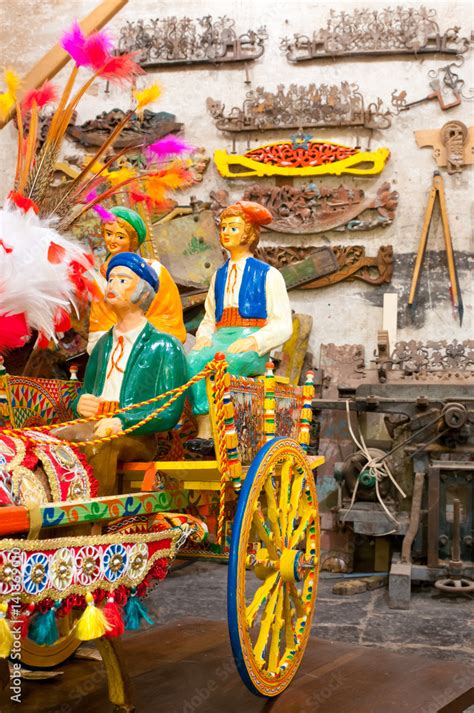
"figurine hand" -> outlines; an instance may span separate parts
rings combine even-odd
[[[77,406],[77,410],[80,416],[88,418],[97,414],[99,408],[100,402],[99,398],[91,394],[85,394],[79,397]]]
[[[254,337],[250,336],[245,338],[239,339],[232,343],[227,350],[230,353],[238,353],[252,351],[257,351],[257,343]]]
[[[94,428],[94,433],[96,437],[108,436],[122,431],[122,424],[119,418],[113,417],[109,418],[104,418],[97,422]]]
[[[192,346],[192,350],[198,350],[203,349],[203,348],[212,346],[212,339],[209,337],[201,337],[196,340],[196,341],[193,347]]]

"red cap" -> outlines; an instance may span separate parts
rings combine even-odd
[[[252,223],[255,223],[259,225],[265,225],[271,223],[273,219],[272,215],[269,210],[259,203],[241,200],[243,201],[238,201],[230,207],[240,209]]]

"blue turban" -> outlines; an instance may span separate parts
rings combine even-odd
[[[155,270],[147,263],[145,259],[136,253],[127,252],[123,252],[112,257],[107,266],[106,275],[108,281],[110,273],[115,267],[122,266],[127,267],[151,286],[156,293],[159,288],[159,279]]]

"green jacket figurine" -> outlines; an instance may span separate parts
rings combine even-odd
[[[145,401],[185,383],[187,378],[187,365],[182,346],[176,338],[168,334],[158,332],[148,321],[134,343],[126,365],[118,400],[120,408]],[[82,393],[99,396],[103,393],[107,372],[107,368],[113,345],[113,329],[102,336],[94,348],[87,364]],[[141,428],[134,430],[134,435],[139,435],[169,430],[177,424],[183,410],[185,394]],[[118,414],[123,430],[142,420],[162,404],[162,400]]]

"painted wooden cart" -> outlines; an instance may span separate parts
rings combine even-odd
[[[319,520],[314,469],[325,461],[321,456],[307,456],[314,389],[312,372],[308,372],[306,385],[295,388],[274,375],[271,361],[264,376],[253,379],[228,375],[223,355],[218,355],[199,377],[207,377],[211,421],[216,449],[215,460],[183,461],[182,432],[186,433],[186,425],[163,437],[163,447],[157,460],[150,463],[127,463],[120,466],[121,487],[129,494],[71,505],[55,504],[39,508],[42,527],[49,523],[66,524],[74,510],[73,521],[93,519],[91,512],[96,511],[98,522],[133,516],[135,526],[155,513],[181,512],[193,523],[203,522],[207,530],[206,538],[196,537],[179,550],[179,557],[228,558],[228,621],[231,644],[238,670],[246,686],[255,694],[271,697],[279,694],[288,686],[299,667],[310,633],[317,592],[319,561]],[[47,646],[39,655],[46,665],[64,660],[76,647],[73,622],[54,657],[48,656]],[[27,529],[28,513],[18,513],[16,517],[25,520],[15,531]]]

